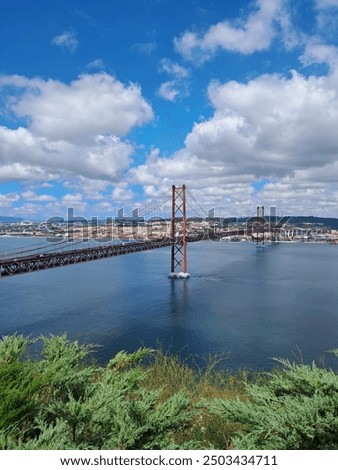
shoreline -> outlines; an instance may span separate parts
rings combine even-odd
[[[266,240],[264,245],[260,241],[257,246],[265,246],[270,244],[291,243],[314,244],[323,244],[338,245],[338,239],[333,239],[329,240],[280,240],[276,241]],[[123,243],[130,242],[139,242],[144,240],[130,238],[120,239],[119,237],[113,238],[107,241],[106,237],[99,238],[93,237],[88,237],[85,239],[79,236],[75,236],[68,240],[71,244],[74,241],[81,241],[85,243],[92,241],[108,243],[119,240]],[[21,235],[17,234],[13,235],[5,234],[0,234],[0,239],[4,238],[19,239],[26,239],[31,238],[44,240],[48,243],[47,237],[42,235],[27,235],[29,234]],[[256,244],[256,241],[248,240],[227,240],[220,237],[216,242],[221,242],[234,244],[243,243],[249,243]],[[61,236],[57,236],[52,237],[55,238],[55,242],[59,241],[63,241],[67,239],[67,237]],[[201,241],[216,241],[209,238]]]

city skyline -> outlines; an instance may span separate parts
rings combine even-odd
[[[280,213],[334,217],[338,215],[338,134],[335,129],[338,113],[338,43],[335,31],[338,20],[338,0],[301,0],[242,0],[235,2],[216,0],[155,0],[125,1],[53,0],[49,2],[15,0],[4,5],[0,25],[2,44],[0,75],[0,215],[39,219],[64,215],[71,206],[79,216],[115,217],[122,206],[127,213],[143,205],[173,184],[185,184],[205,210],[213,209],[223,216],[245,216],[252,213],[256,205],[277,206]]]

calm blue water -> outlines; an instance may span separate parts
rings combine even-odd
[[[293,359],[302,351],[304,362],[318,360],[325,351],[338,347],[338,247],[324,244],[298,244],[286,243],[269,246],[264,250],[257,250],[254,244],[239,243],[201,242],[189,245],[189,280],[172,280],[167,278],[169,267],[169,248],[134,254],[39,272],[0,279],[1,308],[0,312],[0,334],[21,333],[34,336],[67,332],[71,338],[98,345],[96,355],[103,363],[121,349],[132,351],[141,346],[154,347],[159,343],[166,349],[185,357],[192,354],[201,357],[217,353],[229,354],[224,366],[234,369],[244,366],[253,369],[270,369],[274,364],[272,357],[286,357]],[[41,242],[36,239],[22,239],[0,238],[0,250]],[[325,354],[325,365],[338,364],[329,354]]]

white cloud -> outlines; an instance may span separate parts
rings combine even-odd
[[[23,191],[20,195],[20,197],[28,201],[39,202],[55,202],[56,200],[56,198],[54,196],[45,194],[38,195],[32,191],[30,190],[26,190],[28,191]]]
[[[95,214],[104,214],[105,217],[111,217],[115,215],[114,212],[114,207],[110,202],[104,201],[106,202],[101,202],[93,205],[92,210],[94,215]]]
[[[244,54],[250,54],[256,51],[260,51],[268,48],[276,35],[275,21],[282,15],[282,0],[256,0],[256,8],[245,20],[241,19],[231,22],[226,20],[210,27],[204,34],[200,34],[189,31],[185,32],[180,38],[174,38],[175,49],[187,60],[197,60],[201,61],[206,60],[213,56],[219,48]]]
[[[338,0],[317,0],[316,3],[317,10],[316,23],[317,29],[317,33],[323,42],[328,44],[331,42],[336,44],[336,36],[338,20]]]
[[[316,0],[316,5],[318,9],[325,9],[334,7],[338,7],[338,0]]]
[[[315,215],[319,216],[335,217],[338,201],[338,190],[336,185],[332,186],[320,183],[314,183],[310,186],[307,181],[303,181],[296,178],[286,178],[277,182],[267,183],[259,195],[260,199],[267,205],[277,206],[279,215]]]
[[[150,56],[155,50],[157,47],[157,45],[155,41],[151,41],[147,42],[137,43],[132,46],[132,49],[136,50],[138,53],[148,55]]]
[[[3,182],[14,180],[21,180],[30,181],[43,180],[47,178],[53,179],[57,177],[57,175],[48,175],[43,169],[25,164],[18,163],[4,164],[0,162],[0,181]]]
[[[171,80],[163,82],[157,92],[158,96],[168,101],[175,102],[180,98],[184,98],[188,96],[190,92],[190,83],[189,79],[190,75],[190,71],[186,68],[175,62],[167,58],[164,58],[160,61],[158,71],[164,73],[170,76]]]
[[[151,188],[183,182],[191,189],[200,193],[200,201],[223,210],[223,214],[248,214],[258,200],[280,206],[284,200],[284,212],[301,213],[304,208],[312,215],[320,206],[327,215],[333,214],[333,205],[325,206],[324,201],[336,201],[337,191],[332,186],[338,179],[338,137],[336,126],[338,119],[338,78],[335,73],[322,77],[306,77],[294,72],[289,78],[276,75],[263,75],[245,84],[234,81],[222,84],[218,82],[211,82],[208,89],[209,100],[215,111],[211,118],[195,124],[186,138],[184,147],[169,158],[162,158],[158,152],[153,152],[144,164],[130,170],[129,177],[131,181]],[[253,190],[252,182],[261,180],[275,181],[258,192]],[[273,198],[269,188],[276,190]]]
[[[315,63],[319,64],[324,63],[328,64],[333,71],[337,68],[338,62],[338,51],[335,46],[322,44],[317,42],[310,41],[306,44],[304,52],[300,58],[300,59],[304,66],[307,66]]]
[[[40,217],[40,214],[44,213],[45,208],[47,207],[34,203],[27,202],[19,206],[13,207],[11,210],[11,214],[14,215],[27,218],[31,218],[33,219],[37,217],[37,216]]]
[[[129,166],[133,148],[130,144],[122,142],[119,138],[108,136],[97,136],[93,142],[87,145],[82,145],[62,140],[51,141],[44,137],[38,137],[26,129],[20,128],[16,130],[12,130],[0,127],[0,147],[1,151],[0,158],[0,179],[6,179],[12,174],[17,178],[36,180],[43,179],[48,180],[62,178],[71,175],[81,175],[87,178],[115,180],[119,178],[119,173]]]
[[[221,145],[225,144],[223,161],[227,164],[232,161],[232,155],[236,155],[236,168],[251,172],[258,177],[292,174],[296,169],[315,166],[322,166],[338,159],[338,138],[335,127],[335,121],[338,116],[338,99],[336,95],[336,80],[334,76],[316,78],[312,77],[306,78],[294,72],[291,78],[287,79],[276,75],[263,76],[246,84],[231,82],[224,85],[212,83],[209,88],[209,97],[216,110],[215,115],[209,122],[201,125],[202,129],[197,128],[188,139],[188,147],[194,146],[194,150],[197,155],[206,150],[205,140],[216,145],[216,154],[214,158],[217,158],[217,144]],[[220,125],[223,126],[220,132],[215,134]],[[201,150],[196,150],[199,143]]]
[[[79,43],[76,37],[76,32],[72,30],[68,31],[64,31],[61,35],[55,36],[52,40],[52,44],[58,46],[68,49],[71,53],[73,53],[77,50]]]
[[[190,76],[190,73],[188,69],[177,63],[167,58],[163,58],[160,62],[159,67],[160,72],[164,72],[176,78],[186,78]]]
[[[97,69],[101,70],[105,69],[105,66],[103,60],[98,58],[99,59],[96,59],[87,64],[87,68],[90,69]]]
[[[0,192],[0,208],[4,208],[11,207],[14,202],[16,202],[20,199],[18,195],[14,193],[1,194]]]
[[[134,195],[133,191],[129,188],[127,183],[119,183],[121,184],[116,184],[112,192],[112,197],[113,201],[123,203],[128,203],[133,200]]]
[[[86,213],[85,212],[88,206],[87,202],[83,200],[83,195],[80,193],[71,193],[63,196],[59,202],[54,206],[54,207],[56,211],[57,207],[64,209],[65,208],[72,208],[76,214]]]
[[[80,175],[74,180],[68,180],[63,182],[63,187],[70,190],[75,191],[82,191],[85,198],[94,201],[101,200],[106,197],[106,191],[111,184],[109,181],[97,179],[90,179]]]
[[[134,126],[138,126],[151,120],[153,116],[152,109],[142,96],[140,88],[133,84],[126,86],[115,78],[103,72],[91,75],[86,74],[73,81],[69,85],[55,80],[28,80],[23,78],[23,86],[27,87],[24,94],[11,107],[18,117],[29,118],[29,128],[34,134],[56,140],[60,139],[68,141],[86,141],[96,135],[109,133],[119,137],[127,134]],[[7,84],[17,85],[18,77],[2,77],[3,84],[7,78]]]
[[[176,87],[176,81],[167,81],[162,83],[158,91],[158,95],[162,98],[168,101],[175,101],[177,97],[178,97],[180,93],[178,89]]]
[[[29,79],[18,76],[4,76],[0,78],[0,86],[12,111],[16,116],[27,120],[27,128],[21,127],[14,129],[0,127],[0,180],[12,179],[47,180],[80,175],[89,179],[116,181],[120,177],[120,173],[130,165],[133,146],[129,143],[122,140],[134,126],[140,126],[153,118],[152,108],[143,98],[139,87],[133,84],[126,86],[105,72],[92,75],[83,75],[68,85],[54,80]]]

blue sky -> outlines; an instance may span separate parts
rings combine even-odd
[[[119,208],[124,207],[126,213],[157,196],[164,188],[185,183],[205,210],[215,208],[216,215],[229,216],[253,215],[257,204],[276,205],[280,214],[338,216],[338,35],[338,0],[135,0],[61,0],[37,1],[14,0],[3,5],[0,23],[0,214],[42,219],[65,215],[71,206],[79,216],[115,216]]]

